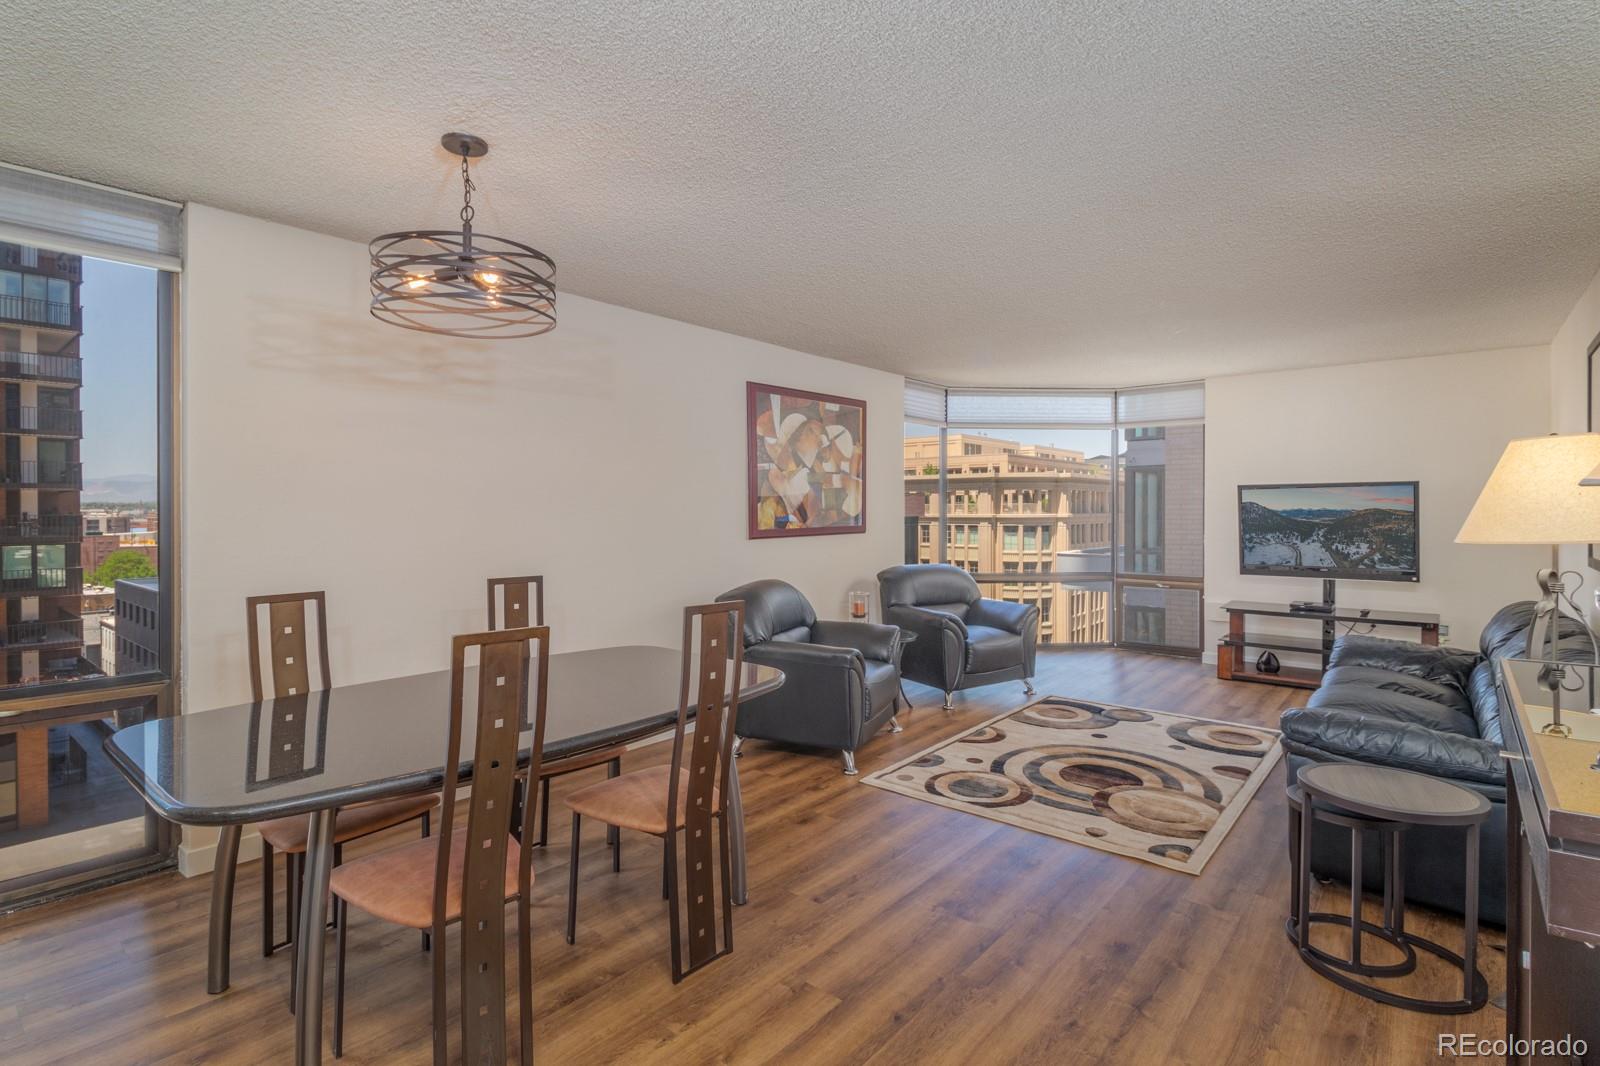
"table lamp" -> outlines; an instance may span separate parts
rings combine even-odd
[[[1552,565],[1537,574],[1541,594],[1525,654],[1530,658],[1544,658],[1547,641],[1551,660],[1557,658],[1559,602],[1565,592],[1559,560],[1559,545],[1600,542],[1600,490],[1580,484],[1600,465],[1600,433],[1581,433],[1520,439],[1509,442],[1454,540],[1458,543],[1551,545]]]

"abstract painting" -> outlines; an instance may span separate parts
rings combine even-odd
[[[865,532],[865,405],[863,401],[751,382],[747,386],[748,488],[748,529],[750,538],[760,538]]]

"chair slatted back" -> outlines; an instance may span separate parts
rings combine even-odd
[[[324,591],[311,592],[249,597],[246,602],[250,677],[253,701],[258,702],[268,698],[302,695],[312,690],[309,656],[310,652],[308,604],[315,604],[316,651],[320,670],[317,688],[331,688]],[[268,629],[267,650],[270,656],[271,694],[265,692],[261,665],[262,649],[260,626],[264,612]]]
[[[668,827],[676,826],[680,779],[687,773],[683,830],[685,843],[689,970],[721,954],[731,939],[731,886],[725,877],[721,886],[724,920],[721,949],[717,935],[715,870],[728,864],[714,862],[712,831],[715,795],[727,803],[734,731],[742,673],[742,626],[745,603],[736,600],[685,608],[679,714],[675,733],[668,796]],[[674,958],[680,951],[677,908],[672,912]],[[686,727],[692,713],[696,728],[685,760]],[[720,819],[720,848],[728,849],[726,817]]]
[[[504,944],[505,926],[504,873],[512,827],[511,816],[521,732],[532,727],[530,772],[535,780],[540,770],[546,718],[549,630],[541,625],[459,636],[453,639],[450,721],[434,895],[434,962],[438,987],[443,988],[445,907],[453,834],[465,833],[465,844],[461,886],[460,1014],[463,1031],[463,1062],[503,1063],[506,1057]],[[455,827],[458,776],[448,770],[461,764],[468,673],[467,652],[478,650],[472,764],[472,785],[464,828]],[[527,948],[532,849],[518,848],[519,979],[524,990],[531,989],[531,960]],[[535,839],[535,804],[530,793],[517,834],[523,840]],[[524,1062],[531,1056],[532,1014],[524,1010],[521,1025]]]
[[[524,577],[490,578],[487,583],[488,603],[488,630],[493,631],[502,628],[519,628],[545,625],[543,575],[533,575]]]

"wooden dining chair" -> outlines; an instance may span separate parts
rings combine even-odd
[[[581,789],[566,800],[573,814],[566,937],[569,944],[575,943],[581,820],[585,816],[663,839],[664,886],[669,905],[672,976],[674,983],[732,949],[732,895],[729,829],[725,808],[742,671],[742,600],[685,608],[679,708],[670,760],[666,765],[630,772]],[[678,865],[678,837],[684,841],[688,967],[683,966]],[[720,893],[722,917],[720,948],[716,927],[716,900]],[[685,737],[692,706],[694,726],[692,740]],[[712,877],[715,850],[720,879]],[[713,849],[713,822],[718,842]]]
[[[487,583],[488,603],[488,630],[495,631],[505,626],[511,628],[545,624],[544,609],[544,580],[541,574],[522,577],[490,578]],[[621,759],[627,748],[623,744],[548,762],[540,775],[539,824],[536,846],[547,846],[551,779],[578,771],[604,765],[608,767],[608,778],[621,774]],[[620,836],[613,830],[607,842],[618,850],[612,862],[620,870]],[[526,803],[526,775],[519,774],[518,805]]]
[[[387,922],[431,931],[436,945],[432,959],[433,1055],[436,1066],[444,1064],[448,1053],[445,934],[448,925],[459,922],[461,946],[459,1009],[463,1063],[505,1063],[505,902],[517,901],[520,1058],[524,1066],[532,1063],[531,848],[521,847],[514,831],[526,839],[534,814],[524,806],[519,825],[512,815],[521,730],[532,726],[530,774],[540,773],[546,718],[549,630],[541,626],[456,636],[452,643],[450,713],[440,825],[438,836],[357,858],[334,869],[330,879],[337,929],[333,1047],[336,1058],[342,1055],[346,949],[351,905]],[[478,652],[472,755],[473,769],[464,827],[455,826],[459,776],[450,769],[461,765],[468,649]],[[537,666],[531,670],[530,646],[537,645]]]
[[[332,687],[326,625],[325,592],[313,592],[247,597],[249,665],[252,701],[258,704],[269,698],[298,696]],[[257,826],[262,842],[262,955],[268,956],[285,947],[293,949],[301,880],[307,847],[308,818],[303,814],[264,821]],[[335,862],[340,860],[344,843],[420,818],[423,837],[430,835],[429,817],[439,798],[431,794],[352,805],[338,810],[335,823]],[[275,853],[284,853],[287,930],[284,941],[276,941],[274,909]],[[312,677],[308,631],[313,625],[307,607],[314,607],[318,677]],[[271,660],[265,679],[262,667],[263,652]],[[293,1004],[294,970],[291,966],[290,1000]],[[263,614],[268,635],[264,647],[262,633]]]

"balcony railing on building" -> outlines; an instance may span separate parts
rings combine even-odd
[[[0,409],[0,431],[11,433],[30,433],[74,437],[82,437],[82,412],[71,408],[45,407],[6,406]]]
[[[34,460],[0,462],[0,487],[20,487],[82,489],[82,468],[80,463],[41,462]]]
[[[78,567],[40,568],[29,571],[0,571],[0,591],[9,594],[46,594],[77,595],[82,593],[82,569]]]
[[[0,295],[0,318],[66,329],[80,329],[80,312],[70,303],[12,295]]]
[[[0,541],[35,540],[45,540],[55,543],[77,542],[82,539],[82,515],[77,513],[40,515],[26,513],[19,516],[0,518]]]
[[[13,623],[0,627],[0,640],[6,650],[21,650],[53,646],[71,647],[83,645],[83,624],[81,618],[72,617],[45,621],[27,621]]]
[[[40,380],[79,384],[82,379],[82,363],[79,357],[59,354],[0,351],[0,378],[18,380]]]

